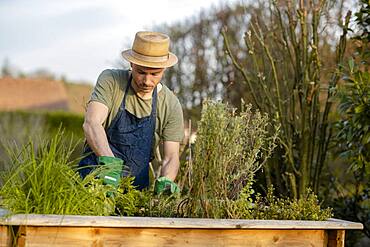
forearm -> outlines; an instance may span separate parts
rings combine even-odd
[[[101,124],[95,123],[86,122],[83,124],[83,128],[87,142],[90,147],[97,156],[110,156],[114,157],[114,155],[109,146],[105,130]]]
[[[168,178],[174,181],[177,175],[179,168],[179,164],[180,164],[178,156],[173,156],[166,159],[164,159],[163,162],[161,172],[161,176],[167,177]]]

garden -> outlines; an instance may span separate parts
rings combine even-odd
[[[96,175],[108,168],[101,166],[83,179],[79,176],[77,164],[81,157],[84,140],[82,129],[83,116],[64,112],[28,112],[20,111],[0,113],[0,162],[1,176],[0,201],[2,218],[0,228],[0,246],[98,246],[239,246],[248,243],[253,246],[366,246],[370,237],[370,56],[370,2],[362,0],[350,7],[335,1],[262,1],[214,10],[188,21],[160,28],[173,39],[173,50],[180,59],[178,66],[166,72],[164,80],[178,96],[183,106],[189,135],[196,132],[195,142],[189,138],[181,145],[181,165],[176,181],[180,188],[180,192],[154,194],[154,182],[160,162],[152,164],[150,189],[141,191],[136,190],[131,176],[123,178],[118,189],[106,184]]]

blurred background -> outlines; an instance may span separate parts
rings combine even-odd
[[[155,26],[171,25],[192,18],[204,10],[217,6],[233,4],[240,1],[231,0],[227,1],[211,0],[198,1],[194,0],[184,0],[174,1],[162,0],[154,1],[144,0],[127,2],[123,1],[99,1],[75,0],[57,1],[35,0],[31,1],[21,0],[2,0],[0,4],[0,29],[1,33],[0,48],[0,60],[3,64],[12,67],[14,73],[21,73],[28,74],[40,72],[50,72],[58,79],[63,76],[73,81],[82,81],[93,84],[99,74],[104,68],[116,66],[117,61],[121,60],[120,51],[129,48],[136,32],[140,30],[153,30]]]
[[[368,0],[320,0],[308,1],[230,0],[226,1],[212,0],[103,1],[73,0],[56,1],[36,0],[0,0],[0,7],[0,161],[1,169],[11,166],[6,154],[31,140],[37,145],[38,140],[47,139],[61,128],[65,131],[66,142],[73,140],[77,146],[73,157],[77,159],[80,155],[84,139],[82,131],[83,113],[98,75],[106,68],[128,68],[120,55],[121,50],[130,48],[136,32],[142,30],[162,31],[171,37],[171,51],[179,57],[179,63],[167,71],[163,81],[179,98],[184,110],[187,136],[184,141],[183,149],[185,155],[189,136],[195,133],[204,99],[221,100],[239,109],[243,102],[250,103],[257,110],[267,113],[281,125],[280,142],[271,159],[256,177],[255,191],[265,194],[269,185],[275,185],[275,194],[299,198],[307,187],[312,188],[324,205],[333,208],[335,217],[364,223],[364,231],[351,231],[347,236],[347,246],[369,246],[370,229],[370,173],[369,156],[370,152],[369,47],[370,6]],[[186,163],[186,154],[181,161]]]

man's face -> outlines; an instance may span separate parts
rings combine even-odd
[[[157,85],[160,82],[165,70],[164,68],[151,68],[138,65],[134,64],[131,64],[132,69],[133,85],[132,85],[136,93],[145,95],[146,94],[152,93],[153,90]]]

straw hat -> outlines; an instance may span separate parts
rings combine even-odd
[[[169,48],[170,40],[168,36],[162,33],[154,32],[141,31],[136,33],[135,39],[132,46],[132,49],[126,50],[121,53],[124,58],[130,62],[139,65],[147,67],[156,68],[165,68],[170,67],[176,64],[178,60],[176,56],[173,53],[169,52]]]

